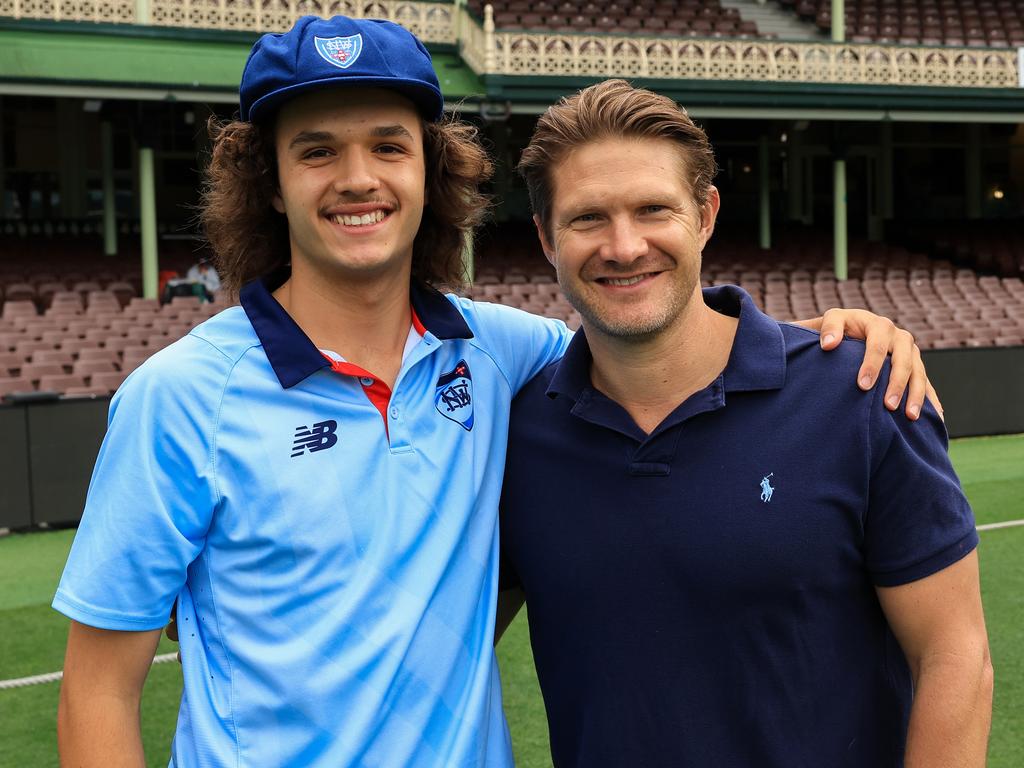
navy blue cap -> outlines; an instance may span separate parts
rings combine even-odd
[[[304,16],[287,33],[263,35],[253,47],[243,72],[239,93],[241,120],[255,122],[268,116],[285,101],[305,92],[326,87],[379,87],[399,92],[414,102],[425,119],[436,121],[443,115],[443,96],[428,52],[418,38],[402,27],[389,21],[374,19],[354,19],[340,15],[327,20],[314,16]]]

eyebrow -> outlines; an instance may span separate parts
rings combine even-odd
[[[324,131],[301,131],[293,137],[289,145],[289,149],[308,144],[327,143],[333,142],[335,138],[332,133]],[[413,141],[413,136],[407,128],[399,124],[391,125],[377,126],[371,130],[370,135],[376,138],[405,138]]]

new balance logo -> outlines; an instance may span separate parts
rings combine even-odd
[[[308,450],[310,453],[328,449],[334,446],[338,439],[336,434],[337,424],[336,420],[328,420],[312,424],[311,428],[304,425],[297,427],[295,431],[295,437],[291,457],[300,456]]]

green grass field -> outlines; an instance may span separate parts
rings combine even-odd
[[[0,539],[0,681],[45,673],[61,669],[67,621],[48,607],[72,539],[71,530],[10,536]],[[1018,768],[1024,764],[1024,652],[1024,526],[982,532],[981,537],[982,588],[997,682],[989,768]],[[1024,518],[1024,435],[955,441],[950,451],[980,525]],[[543,768],[549,765],[546,722],[531,658],[525,617],[519,617],[499,647],[507,713],[519,768]],[[43,768],[56,765],[55,720],[58,684],[52,683],[0,691],[0,768]],[[150,766],[165,766],[182,683],[176,663],[153,666],[143,699],[143,735]],[[158,653],[174,650],[165,639]]]

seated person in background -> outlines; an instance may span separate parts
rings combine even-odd
[[[204,257],[196,264],[189,269],[186,275],[186,280],[194,284],[198,284],[202,289],[202,297],[207,301],[213,302],[216,293],[220,290],[221,284],[220,278],[216,270],[209,259]]]

